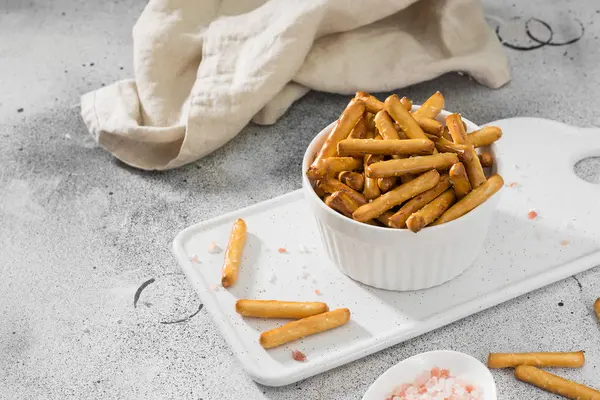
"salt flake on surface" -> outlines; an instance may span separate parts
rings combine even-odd
[[[213,291],[211,292],[216,292],[220,290],[221,286],[216,284],[214,284],[209,286],[209,290]]]
[[[211,254],[216,254],[222,252],[222,250],[214,241],[210,243],[208,247],[208,253]]]
[[[534,210],[530,210],[527,215],[528,217],[528,219],[533,220],[537,218],[538,217],[538,213]]]
[[[303,271],[302,275],[301,276],[302,279],[307,279],[310,275],[307,271]]]
[[[306,360],[306,356],[305,354],[298,350],[292,350],[292,358],[296,361],[303,362]]]
[[[300,253],[309,253],[309,251],[303,244],[299,244],[298,247]]]
[[[65,138],[67,139],[71,139],[72,138],[70,134],[65,134]]]

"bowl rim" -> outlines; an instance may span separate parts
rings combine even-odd
[[[326,205],[322,199],[318,197],[311,184],[306,174],[314,156],[310,150],[321,137],[331,130],[337,121],[333,121],[319,132],[311,141],[307,147],[304,154],[302,164],[302,185],[304,190],[310,192],[311,200],[321,204],[318,206],[327,213],[344,222],[361,229],[365,229],[373,233],[385,234],[384,231],[391,235],[405,235],[410,234],[414,235],[423,234],[423,232],[433,232],[456,227],[461,223],[465,223],[479,215],[481,211],[486,208],[481,206],[490,202],[493,198],[497,198],[503,187],[498,190],[495,194],[481,205],[459,218],[440,225],[430,226],[425,227],[417,233],[414,233],[408,229],[397,229],[366,224],[344,216],[336,212]],[[471,132],[482,128],[480,126],[465,118],[462,118],[467,125],[467,132]],[[436,118],[445,117],[454,113],[442,109]],[[496,159],[495,164],[496,174],[501,168],[501,161]],[[418,109],[421,105],[413,105],[411,111]],[[495,146],[493,142],[489,149],[494,153]]]

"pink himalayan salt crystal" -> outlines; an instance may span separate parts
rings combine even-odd
[[[461,379],[452,376],[449,370],[433,367],[432,369],[417,376],[413,382],[399,385],[386,400],[483,400],[483,394],[479,388],[472,384]]]

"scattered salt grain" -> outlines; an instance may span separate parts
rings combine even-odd
[[[71,139],[72,138],[70,134],[65,134],[65,138],[67,139]]]
[[[298,247],[300,253],[309,253],[309,251],[303,244],[299,244]]]
[[[208,253],[211,254],[216,254],[222,252],[222,250],[213,240],[208,247]]]
[[[304,362],[306,359],[306,355],[300,351],[296,350],[293,350],[292,353],[292,357],[295,361]]]
[[[213,291],[211,292],[215,292],[219,291],[221,286],[219,285],[214,284],[209,286],[209,290]]]
[[[312,279],[312,283],[315,284],[317,283],[317,280],[316,279]]]

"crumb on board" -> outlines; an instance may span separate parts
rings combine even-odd
[[[304,362],[306,359],[306,355],[302,352],[298,350],[292,350],[292,357],[295,361]]]
[[[279,248],[278,247],[278,252],[282,254],[285,253],[287,253],[287,249],[283,247]]]
[[[567,240],[562,240],[560,244],[563,246],[565,246],[569,244],[569,241]]]
[[[221,286],[217,284],[213,284],[209,286],[209,290],[213,292],[215,292],[219,291]]]
[[[221,252],[222,250],[216,243],[214,241],[210,243],[208,247],[208,253],[211,254],[216,254]]]
[[[505,186],[512,188],[519,186],[519,183],[517,182],[512,182],[508,184]]]
[[[314,292],[316,295],[320,295],[322,294],[320,290],[319,289],[315,289]]]
[[[533,220],[537,218],[538,217],[538,213],[534,210],[530,210],[527,215],[528,217],[528,219]]]
[[[193,263],[198,264],[200,261],[197,255],[195,254],[190,257],[190,261]]]

